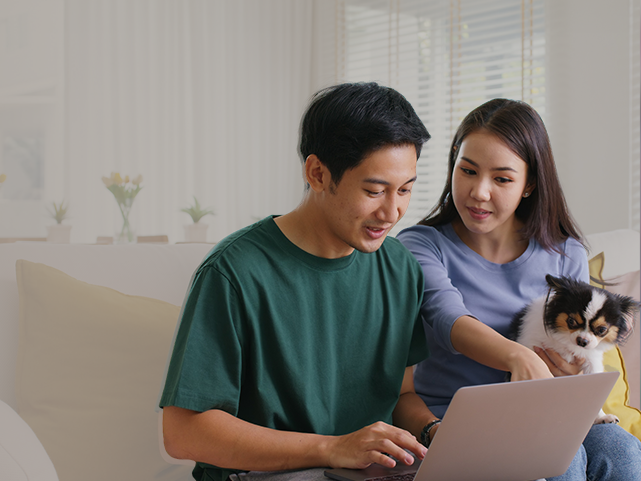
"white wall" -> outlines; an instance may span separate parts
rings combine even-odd
[[[628,0],[565,0],[547,2],[550,16],[548,82],[548,127],[559,173],[570,209],[584,233],[588,234],[629,227],[630,207],[630,142],[629,129],[630,107],[630,49],[629,42],[630,5]]]

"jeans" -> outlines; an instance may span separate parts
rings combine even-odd
[[[641,442],[619,426],[614,424],[599,424],[593,425],[567,471],[563,475],[547,479],[549,481],[641,481]]]

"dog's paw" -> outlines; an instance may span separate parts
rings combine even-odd
[[[618,424],[620,419],[616,416],[612,414],[600,414],[596,419],[594,423],[595,424],[609,424],[607,423]]]

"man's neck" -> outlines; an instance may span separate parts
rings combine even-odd
[[[351,254],[355,249],[340,243],[336,245],[327,239],[331,237],[329,234],[329,228],[325,219],[320,210],[306,197],[298,207],[289,213],[274,219],[276,224],[289,241],[304,251],[315,256],[330,259],[344,257]]]

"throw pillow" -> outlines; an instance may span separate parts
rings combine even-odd
[[[604,412],[611,414],[615,414],[620,420],[620,425],[630,433],[641,439],[641,411],[638,409],[629,405],[630,399],[630,388],[628,374],[623,355],[619,346],[604,353],[604,366],[606,371],[617,371],[621,374],[606,401],[603,407]],[[606,285],[602,275],[605,260],[603,251],[589,261],[590,276],[592,285],[610,290],[610,286]],[[638,298],[638,294],[632,297]],[[627,296],[632,294],[625,293]]]
[[[136,479],[164,481],[189,478],[189,467],[168,464],[162,457],[159,448],[156,406],[165,366],[180,310],[178,306],[150,298],[126,295],[112,289],[93,285],[77,280],[58,270],[45,265],[19,260],[16,265],[20,305],[20,330],[16,387],[19,414],[29,424],[48,453],[62,481]]]

